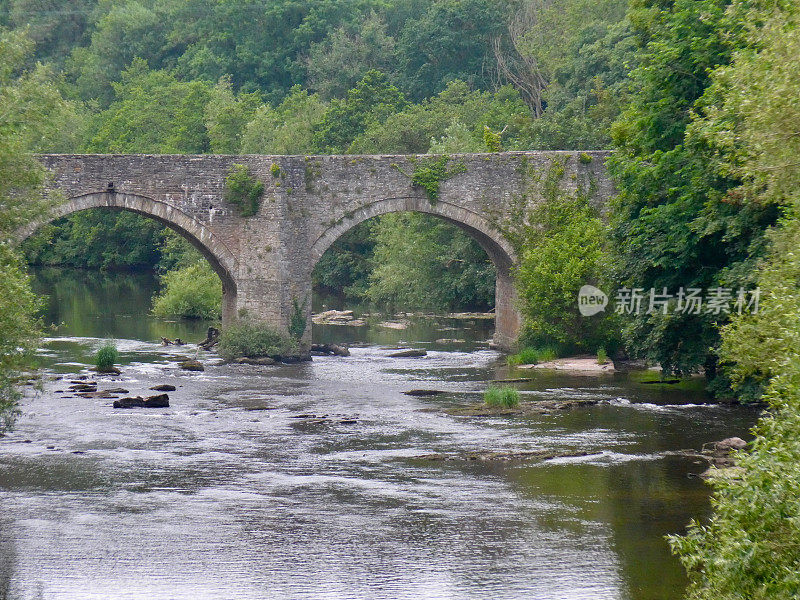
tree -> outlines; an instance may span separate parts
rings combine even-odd
[[[800,164],[796,161],[800,145],[800,111],[795,100],[800,93],[796,62],[800,47],[800,11],[796,2],[758,3],[735,2],[728,13],[742,23],[746,42],[731,65],[719,67],[711,74],[712,84],[702,117],[694,123],[693,134],[704,138],[717,152],[713,155],[715,168],[730,172],[743,183],[729,193],[733,202],[785,207],[786,214],[776,229],[769,234],[770,248],[755,275],[763,296],[757,314],[736,315],[723,330],[720,356],[729,366],[736,393],[764,391],[763,398],[769,407],[753,431],[755,436],[747,451],[738,454],[736,476],[714,478],[713,512],[708,523],[692,522],[686,536],[671,538],[673,550],[679,555],[690,577],[689,598],[693,600],[729,600],[751,598],[786,600],[800,597],[800,437],[800,289]]]
[[[246,93],[235,95],[233,91],[230,76],[223,76],[211,91],[209,100],[205,107],[205,123],[210,143],[210,148],[213,153],[226,154],[237,154],[240,150],[245,126],[251,121],[260,102],[258,95],[254,93]]]
[[[427,10],[417,19],[411,19],[407,21],[398,39],[398,56],[402,66],[403,86],[414,100],[418,101],[442,91],[447,83],[457,79],[467,82],[472,88],[487,89],[492,87],[492,73],[495,69],[492,40],[504,34],[507,3],[501,0],[441,0],[430,3]]]
[[[85,101],[97,101],[103,109],[115,98],[112,83],[119,80],[123,71],[138,57],[157,68],[173,68],[182,47],[178,44],[174,44],[171,29],[178,25],[175,10],[182,2],[143,0],[124,0],[100,3],[91,15],[93,26],[89,45],[75,45],[65,61],[65,68],[78,96]]]
[[[322,42],[311,44],[307,61],[308,77],[308,85],[324,99],[341,98],[363,78],[367,71],[374,69],[387,74],[392,81],[396,80],[395,66],[396,62],[394,39],[387,34],[385,24],[381,16],[373,11],[363,22],[354,24],[349,27],[340,27],[331,32]]]
[[[560,353],[595,352],[602,347],[612,352],[619,344],[616,319],[607,313],[585,316],[578,311],[578,294],[581,287],[588,284],[607,289],[608,275],[606,268],[609,256],[607,227],[582,193],[575,194],[562,192],[558,183],[563,174],[562,166],[554,163],[543,181],[539,183],[545,200],[526,215],[524,223],[516,226],[511,238],[520,250],[521,261],[514,275],[522,304],[523,328],[520,340],[526,346],[537,348],[554,348]]]
[[[47,146],[48,137],[53,134],[61,115],[72,112],[69,104],[62,99],[47,69],[39,65],[30,70],[24,68],[32,51],[32,42],[23,32],[0,30],[0,139],[0,272],[5,292],[0,299],[0,433],[11,424],[19,394],[15,383],[20,371],[28,366],[38,338],[38,322],[35,316],[39,303],[32,291],[22,263],[13,248],[15,233],[21,226],[45,210],[45,201],[42,194],[45,172],[29,152],[33,148]]]
[[[332,101],[315,130],[313,141],[320,152],[336,154],[347,152],[349,146],[356,137],[371,125],[381,122],[407,105],[405,98],[401,92],[389,82],[387,76],[379,71],[371,70],[348,93],[345,99]]]
[[[633,92],[631,102],[611,131],[617,151],[607,163],[620,191],[613,207],[612,247],[618,283],[629,288],[668,290],[674,294],[679,288],[735,288],[748,285],[748,277],[763,246],[763,232],[778,216],[774,207],[731,201],[728,192],[740,183],[733,175],[714,168],[713,151],[703,139],[686,137],[693,109],[704,102],[711,69],[729,63],[734,49],[744,47],[742,14],[726,13],[727,0],[666,1],[636,0],[630,15],[637,41],[642,45],[638,53],[639,66],[632,73]],[[704,368],[709,378],[716,374],[716,357],[712,350],[719,342],[718,327],[727,317],[709,312],[698,314],[672,312],[647,314],[643,311],[626,325],[626,340],[630,353],[657,363],[667,372],[688,373]]]
[[[145,60],[135,59],[122,74],[120,81],[113,84],[115,98],[109,107],[98,115],[96,133],[88,145],[89,152],[190,153],[205,153],[209,148],[209,140],[204,121],[204,111],[211,94],[211,86],[203,81],[182,82],[165,70],[150,70]]]
[[[448,130],[456,121],[466,128],[471,141],[457,150],[463,152],[484,150],[483,133],[485,125],[496,131],[506,130],[503,139],[512,140],[507,147],[515,148],[515,139],[530,121],[529,111],[516,90],[507,85],[494,92],[471,91],[465,82],[453,81],[439,94],[418,104],[413,104],[381,121],[376,121],[353,140],[350,150],[357,153],[427,153],[433,141],[448,135]]]
[[[310,94],[296,85],[276,109],[268,105],[263,105],[257,109],[251,121],[246,125],[242,138],[241,152],[257,154],[307,154],[316,151],[313,140],[314,130],[319,124],[327,108],[326,104],[322,102],[317,94]]]
[[[418,213],[396,213],[381,217],[374,225],[375,244],[374,255],[374,267],[369,277],[368,297],[378,305],[391,310],[400,308],[433,310],[486,309],[494,305],[495,270],[489,258],[476,242],[465,233],[435,217]]]

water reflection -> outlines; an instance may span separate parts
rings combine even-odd
[[[109,400],[65,398],[65,380],[46,381],[44,393],[26,398],[18,430],[0,442],[0,587],[9,598],[300,598],[585,599],[678,600],[686,583],[680,565],[670,556],[662,535],[681,530],[690,518],[707,512],[707,490],[699,479],[686,476],[705,467],[662,453],[745,432],[756,416],[750,411],[703,405],[699,392],[659,391],[617,376],[599,379],[527,372],[532,381],[517,384],[525,396],[542,398],[595,397],[603,403],[584,409],[520,418],[451,417],[436,409],[477,401],[488,380],[515,375],[486,343],[492,332],[482,320],[442,333],[452,322],[428,320],[399,331],[379,327],[314,329],[318,340],[357,343],[350,358],[322,357],[309,364],[262,368],[243,365],[215,365],[211,355],[200,354],[208,366],[204,373],[185,373],[175,367],[182,354],[195,350],[160,347],[156,342],[168,324],[146,316],[149,293],[144,281],[62,280],[63,275],[39,283],[53,295],[47,317],[59,321],[74,317],[44,348],[45,360],[57,372],[83,372],[97,343],[106,335],[116,338],[127,363],[117,384],[140,394],[157,382],[176,385],[169,410],[113,411]],[[588,455],[542,462],[438,462],[414,458],[432,451],[456,455],[480,449],[580,451]],[[429,349],[425,359],[390,359],[384,347],[404,343]],[[411,398],[401,392],[416,387],[434,387],[446,393],[432,398]],[[328,422],[297,417],[310,414],[330,416]],[[465,339],[457,344],[436,342],[443,337]]]

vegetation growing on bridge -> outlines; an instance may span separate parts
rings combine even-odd
[[[400,172],[411,179],[412,185],[420,187],[425,190],[428,199],[432,205],[438,201],[440,187],[442,182],[460,173],[466,172],[466,167],[461,161],[447,168],[450,158],[447,154],[427,159],[410,158],[413,168],[411,175],[407,174],[398,164],[392,165]]]
[[[247,166],[240,164],[233,164],[225,179],[225,186],[224,197],[226,201],[237,207],[240,216],[245,218],[255,216],[259,209],[264,190],[264,184],[251,175]],[[280,174],[280,168],[273,163],[273,167],[277,167],[277,173]]]

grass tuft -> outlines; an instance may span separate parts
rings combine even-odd
[[[96,352],[95,362],[98,372],[107,372],[113,369],[118,359],[118,352],[114,344],[109,341]]]
[[[518,353],[508,356],[508,364],[511,366],[534,364],[551,361],[558,358],[558,353],[554,347],[533,348],[528,347]]]
[[[597,351],[597,363],[600,365],[604,365],[608,363],[609,359],[605,348],[600,347]]]
[[[491,386],[484,392],[484,401],[488,406],[496,408],[512,408],[517,406],[520,401],[520,396],[518,390],[508,386],[501,387]]]

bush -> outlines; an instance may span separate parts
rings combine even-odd
[[[225,179],[224,199],[237,207],[241,217],[251,217],[257,214],[264,191],[264,184],[251,176],[247,167],[240,164],[233,164]],[[280,174],[280,169],[276,164],[271,165],[278,168],[277,173]],[[272,175],[276,175],[274,169]]]
[[[484,401],[488,406],[498,408],[502,407],[507,408],[511,408],[515,407],[519,404],[520,398],[519,392],[515,389],[508,386],[500,387],[490,386],[484,394]]]
[[[297,341],[283,335],[265,323],[243,320],[238,323],[226,326],[223,330],[220,339],[219,351],[221,356],[227,360],[244,357],[252,358],[288,356],[299,354],[299,345]]]
[[[608,363],[609,359],[605,348],[599,348],[597,351],[597,363],[600,365],[604,365]]]
[[[559,352],[554,347],[532,348],[528,347],[516,354],[510,355],[507,360],[510,366],[533,364],[555,360],[559,356]]]
[[[155,298],[153,304],[153,314],[164,317],[168,316],[195,319],[219,319],[221,314],[222,288],[220,279],[204,259],[203,261],[187,267],[168,272],[161,279],[164,288]]]
[[[118,360],[118,352],[114,344],[109,341],[104,344],[96,353],[95,360],[97,371],[102,373],[111,371],[114,367]]]
[[[519,251],[520,261],[514,275],[522,304],[521,311],[524,319],[521,340],[524,345],[533,347],[556,346],[568,353],[590,352],[601,346],[613,350],[618,345],[619,327],[615,324],[616,316],[609,311],[591,316],[583,316],[578,310],[578,292],[583,285],[591,284],[608,289],[607,280],[609,265],[607,227],[588,200],[588,190],[579,190],[578,194],[562,192],[559,184],[563,178],[563,165],[554,162],[544,177],[538,180],[532,175],[532,182],[538,185],[545,200],[531,210],[522,223],[513,227],[518,230],[509,232]]]
[[[0,297],[0,435],[13,424],[14,419],[18,412],[16,405],[20,395],[17,385],[17,379],[21,373],[30,367],[37,347],[41,324],[36,317],[37,310],[41,307],[41,303],[31,290],[30,283],[22,262],[7,244],[0,244],[0,278],[2,278],[4,292]]]

